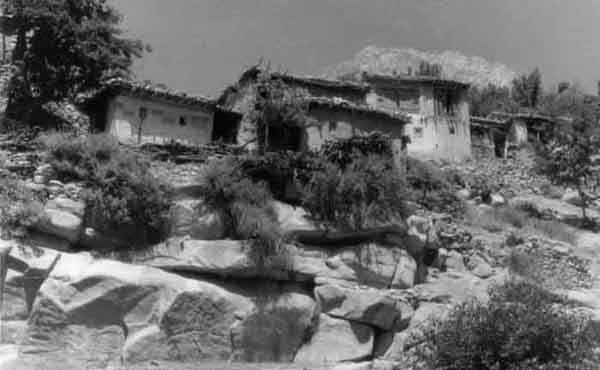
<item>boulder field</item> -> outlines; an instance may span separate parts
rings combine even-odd
[[[187,240],[178,245],[181,253],[159,247],[143,261],[132,258],[132,263],[96,258],[88,253],[68,253],[16,244],[11,253],[4,301],[3,324],[8,342],[18,346],[21,357],[42,355],[59,356],[100,368],[115,364],[133,364],[154,361],[174,361],[189,363],[200,361],[291,362],[313,364],[369,362],[376,358],[393,361],[398,357],[405,337],[400,334],[412,328],[430,309],[431,302],[446,309],[453,298],[447,294],[452,288],[467,292],[465,296],[483,293],[490,282],[465,273],[434,274],[417,286],[409,279],[398,285],[396,276],[415,274],[414,262],[390,263],[411,258],[401,253],[383,254],[384,247],[371,245],[376,257],[363,265],[359,256],[349,257],[351,248],[316,253],[314,248],[302,252],[312,256],[307,260],[297,250],[288,256],[294,274],[278,275],[278,279],[264,277],[240,244],[232,241],[203,242]],[[338,261],[338,265],[322,260],[324,254]],[[227,256],[220,260],[213,255]]]

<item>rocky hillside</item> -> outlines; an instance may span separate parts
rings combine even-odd
[[[509,86],[517,74],[514,70],[503,64],[486,60],[480,57],[464,55],[456,51],[445,51],[440,53],[423,51],[414,49],[386,48],[375,46],[367,46],[352,58],[326,70],[324,76],[331,78],[347,78],[356,79],[364,71],[372,73],[384,74],[405,73],[410,66],[414,70],[418,68],[420,61],[442,64],[444,77],[458,80],[480,86],[485,86],[489,83],[500,86]]]
[[[580,218],[579,209],[568,202],[568,192],[557,188],[555,198],[547,198],[539,179],[531,179],[519,172],[526,158],[501,167],[498,162],[465,164],[446,169],[467,180],[477,175],[499,184],[487,201],[482,195],[485,191],[473,181],[461,185],[455,197],[464,198],[464,215],[439,213],[415,203],[407,219],[377,229],[380,233],[351,233],[323,233],[306,209],[272,199],[273,222],[286,237],[275,254],[257,258],[257,249],[247,240],[229,239],[226,223],[218,211],[202,206],[206,200],[199,196],[199,176],[206,176],[208,164],[154,160],[150,172],[168,180],[174,193],[167,240],[138,250],[108,248],[116,241],[92,226],[84,192],[86,184],[62,178],[49,161],[50,154],[24,138],[0,134],[0,174],[39,196],[41,217],[20,238],[0,240],[0,251],[9,251],[0,346],[0,369],[32,370],[43,369],[190,369],[339,370],[379,370],[408,369],[405,365],[417,360],[432,319],[445,319],[459,303],[473,299],[488,301],[488,289],[516,275],[565,294],[582,313],[600,323],[600,257],[597,250],[600,234],[573,228],[566,221]],[[590,216],[600,221],[600,206],[590,212]]]

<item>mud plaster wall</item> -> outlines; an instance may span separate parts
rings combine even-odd
[[[123,95],[119,95],[110,101],[107,116],[108,126],[108,132],[116,137],[122,143],[134,144],[138,142],[138,132],[141,122],[138,111],[143,107],[147,109],[147,116],[142,124],[141,131],[141,143],[163,143],[173,140],[188,144],[205,144],[211,141],[211,137],[215,112],[203,108],[193,109],[181,107],[156,101]]]
[[[471,157],[471,138],[468,102],[466,100],[465,93],[461,93],[458,99],[456,115],[450,117],[446,116],[435,115],[433,87],[421,87],[420,105],[421,109],[420,114],[409,114],[411,121],[406,127],[406,134],[411,138],[407,148],[409,156],[431,160],[463,161]]]
[[[354,135],[366,134],[376,131],[389,135],[392,139],[394,158],[397,167],[403,175],[406,165],[406,149],[403,143],[404,125],[401,121],[390,118],[377,117],[366,114],[362,114],[344,110],[331,109],[320,107],[315,108],[311,108],[308,114],[311,123],[306,129],[306,144],[308,149],[318,150],[327,140],[344,139],[350,138]]]

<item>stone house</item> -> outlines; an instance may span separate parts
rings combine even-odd
[[[115,79],[106,84],[104,88],[84,103],[84,111],[90,116],[91,126],[96,132],[106,132],[115,136],[123,144],[139,144],[152,143],[163,144],[173,141],[191,145],[207,144],[212,141],[235,142],[235,135],[241,116],[220,107],[215,100],[171,91],[163,87],[119,79]]]
[[[507,136],[506,121],[489,118],[479,117],[471,117],[471,132],[472,154],[475,159],[486,159],[498,157],[504,158],[506,155],[506,148]]]
[[[471,157],[469,109],[467,98],[468,85],[455,81],[435,77],[415,76],[407,76],[395,77],[364,74],[361,83],[297,76],[280,73],[271,73],[269,78],[282,80],[290,89],[296,90],[302,95],[313,100],[311,111],[315,111],[315,106],[319,106],[318,122],[338,121],[334,118],[326,119],[339,114],[339,108],[344,105],[370,113],[361,117],[360,132],[380,131],[400,140],[401,136],[410,138],[407,147],[408,154],[427,159],[458,161]],[[253,67],[242,74],[237,84],[226,89],[219,100],[219,104],[243,115],[237,142],[254,148],[257,144],[257,136],[252,118],[248,112],[252,111],[256,102],[256,89],[258,78],[263,71],[257,67]],[[338,125],[335,130],[323,130],[317,135],[315,130],[308,130],[308,138],[294,140],[298,143],[312,143],[309,147],[314,148],[314,143],[338,136],[345,125]],[[396,125],[381,123],[380,118],[384,112],[389,117],[396,117]],[[374,112],[380,112],[379,116]]]
[[[363,74],[362,80],[370,85],[370,90],[366,97],[366,103],[373,109],[396,113],[402,112],[408,114],[410,121],[405,128],[405,133],[410,139],[407,148],[408,154],[420,158],[435,160],[461,161],[471,157],[471,138],[469,112],[469,106],[467,96],[469,85],[457,81],[428,76],[388,76],[368,74]]]
[[[308,77],[301,77],[288,74],[276,73],[263,74],[261,69],[254,67],[243,73],[236,85],[228,87],[219,98],[219,105],[243,115],[237,142],[250,148],[264,147],[268,150],[317,150],[328,140],[348,138],[357,135],[365,135],[376,131],[389,135],[393,141],[393,150],[397,163],[401,163],[406,156],[406,140],[404,127],[408,121],[406,114],[372,108],[367,103],[367,97],[371,86],[356,83]],[[305,126],[270,126],[268,132],[262,136],[257,133],[257,125],[252,115],[257,101],[259,78],[282,81],[287,88],[298,98],[297,102],[304,107],[306,114]]]
[[[521,147],[526,144],[545,140],[546,135],[555,123],[555,120],[549,117],[534,113],[517,113],[513,114],[500,112],[495,112],[485,118],[481,117],[471,117],[471,138],[473,149],[476,158],[496,156],[496,157],[507,158],[510,149]]]
[[[263,143],[259,143],[259,135],[253,114],[257,101],[259,80],[268,74],[260,68],[255,66],[245,71],[234,85],[227,87],[218,99],[218,103],[225,108],[242,115],[242,117],[237,136],[237,143],[246,147],[251,150],[258,148]],[[271,80],[280,80],[292,91],[300,97],[306,98],[329,99],[335,99],[357,106],[362,106],[369,87],[359,84],[309,77],[302,77],[277,72],[269,73],[267,78]],[[287,127],[287,133],[280,132],[276,127],[270,130],[271,139],[265,138],[270,144],[273,149],[288,149],[299,150],[305,148],[308,142],[308,138],[301,138],[307,133],[298,127]]]

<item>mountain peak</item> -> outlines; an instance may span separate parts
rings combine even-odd
[[[431,52],[410,48],[385,48],[372,45],[368,45],[357,54],[349,60],[343,62],[336,66],[327,68],[324,73],[324,77],[355,80],[359,80],[362,72],[390,75],[407,73],[408,69],[417,70],[422,61],[440,64],[443,69],[443,77],[479,86],[485,86],[489,84],[505,87],[511,86],[512,81],[518,73],[501,63],[489,61],[484,58],[476,56],[467,56],[457,51],[451,50],[439,52]]]

